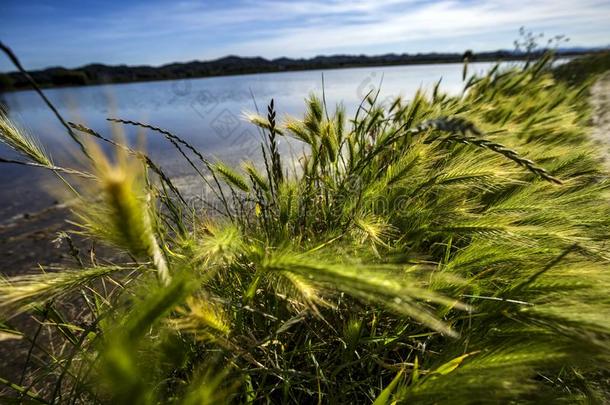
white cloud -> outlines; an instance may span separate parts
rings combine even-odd
[[[485,40],[487,36],[492,36],[501,31],[512,31],[515,37],[517,30],[521,25],[534,26],[538,30],[549,28],[561,30],[550,34],[578,32],[577,27],[587,27],[591,30],[605,28],[603,32],[590,34],[587,38],[600,44],[610,40],[607,35],[610,30],[610,4],[587,0],[582,0],[576,8],[573,2],[561,1],[509,1],[497,0],[483,2],[479,1],[464,3],[456,1],[431,2],[422,6],[413,8],[405,7],[403,12],[385,12],[381,9],[372,21],[360,24],[335,25],[333,21],[313,27],[306,24],[266,31],[264,40],[258,38],[240,43],[238,48],[240,53],[255,49],[260,53],[268,55],[313,53],[333,49],[366,47],[368,50],[376,45],[405,44],[396,51],[409,50],[407,44],[413,45],[418,41],[425,41],[428,50],[433,50],[429,42],[437,40],[440,49],[444,40],[454,40],[462,36],[479,36],[482,43],[489,42]],[[510,47],[512,38],[506,38],[505,43],[500,45],[495,37],[495,47]]]

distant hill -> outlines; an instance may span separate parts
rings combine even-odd
[[[76,86],[109,83],[117,83],[192,78],[256,73],[357,67],[461,62],[463,58],[463,53],[421,53],[419,54],[388,54],[375,56],[353,55],[318,56],[306,59],[279,58],[271,60],[260,57],[249,57],[229,56],[209,61],[195,61],[183,63],[173,63],[157,67],[139,66],[92,64],[73,69],[55,67],[29,72],[41,87]],[[16,90],[29,88],[29,84],[19,72],[0,73],[0,91]],[[503,50],[475,54],[471,60],[478,61],[518,60],[528,58],[526,54]],[[572,48],[558,50],[560,56],[571,56],[597,52],[599,49]]]

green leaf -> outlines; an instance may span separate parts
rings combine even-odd
[[[466,358],[475,354],[479,353],[479,350],[474,352],[468,353],[461,356],[455,358],[443,364],[431,373],[431,375],[435,374],[446,375],[450,373],[459,367]]]
[[[399,383],[402,376],[405,370],[400,370],[391,382],[378,396],[373,403],[373,405],[383,405],[390,404],[392,394]]]

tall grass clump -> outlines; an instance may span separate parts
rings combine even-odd
[[[381,104],[376,93],[369,93],[350,120],[341,106],[331,108],[314,94],[308,98],[304,117],[280,119],[272,100],[265,114],[247,116],[262,134],[261,159],[236,168],[208,160],[178,136],[156,127],[146,127],[164,135],[187,157],[213,195],[206,209],[196,210],[186,203],[164,173],[140,152],[99,135],[97,141],[114,143],[118,156],[112,164],[94,143],[85,142],[91,174],[75,184],[79,199],[73,220],[82,232],[125,252],[124,262],[109,266],[84,259],[72,269],[55,269],[4,280],[0,285],[0,309],[8,330],[31,341],[32,349],[20,382],[7,382],[6,398],[41,403],[118,403],[141,404],[180,403],[602,403],[609,400],[608,367],[610,359],[609,182],[587,137],[588,110],[584,88],[553,79],[549,55],[526,67],[494,68],[487,75],[467,78],[464,92],[457,96],[419,91],[410,99]],[[55,331],[46,346],[38,343],[32,330],[15,330],[11,317],[25,311]],[[278,142],[283,136],[301,144],[306,152],[296,160],[281,155]],[[62,311],[66,302],[83,302],[87,314],[72,319]],[[73,125],[84,136],[98,133],[85,127]],[[14,125],[4,116],[3,128]]]

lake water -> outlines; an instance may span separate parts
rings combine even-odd
[[[430,91],[436,82],[441,79],[441,91],[456,94],[463,88],[462,75],[462,64],[436,64],[431,65],[356,68],[319,71],[288,72],[167,81],[50,89],[44,91],[66,119],[82,123],[111,138],[112,132],[106,117],[115,117],[144,122],[167,129],[184,138],[210,157],[223,159],[233,163],[246,158],[257,159],[260,139],[257,129],[243,120],[243,111],[255,111],[253,98],[263,112],[271,97],[274,101],[280,119],[285,114],[300,116],[304,108],[304,98],[310,93],[322,94],[322,75],[324,75],[324,91],[329,108],[340,102],[352,114],[369,91],[377,89],[381,83],[380,100],[400,95],[408,100],[420,87]],[[69,164],[77,153],[65,130],[32,90],[0,94],[0,101],[8,107],[9,116],[40,140],[58,165]],[[39,188],[55,187],[49,181],[52,175],[41,170],[2,163],[0,170],[0,222],[25,211],[39,209],[52,202],[52,196]],[[146,132],[146,150],[171,176],[182,176],[190,172],[175,150],[159,133]],[[469,72],[483,72],[489,69],[494,63],[475,63],[470,65]],[[4,145],[0,145],[0,157],[15,157]],[[137,130],[125,127],[127,138],[133,140]]]

